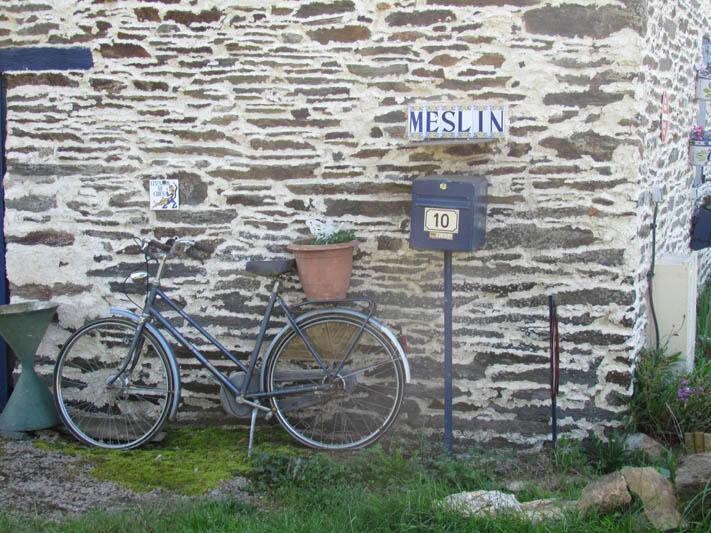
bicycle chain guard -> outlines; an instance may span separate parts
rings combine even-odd
[[[247,404],[238,402],[233,393],[222,384],[220,394],[223,409],[228,413],[238,418],[244,418],[249,419],[252,413],[253,407]],[[245,378],[245,372],[239,371],[229,376],[230,382],[240,389]],[[258,382],[258,378],[253,375],[248,392],[259,392],[260,388]]]

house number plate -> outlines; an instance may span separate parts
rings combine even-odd
[[[452,240],[454,234],[457,234],[459,229],[459,211],[455,209],[425,208],[424,217],[424,230],[430,233],[430,238],[435,239],[443,239]]]

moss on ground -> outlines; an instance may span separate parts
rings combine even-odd
[[[213,427],[180,427],[166,429],[166,437],[159,443],[146,445],[140,448],[129,450],[110,450],[86,447],[76,442],[61,439],[53,442],[39,440],[34,442],[36,447],[56,449],[68,454],[84,457],[93,467],[91,474],[100,480],[113,481],[137,492],[145,492],[160,488],[186,495],[199,495],[215,488],[222,481],[237,476],[249,476],[254,470],[247,457],[248,431],[243,429],[228,429]],[[305,450],[285,443],[283,430],[274,428],[260,428],[258,450],[282,452],[294,455],[303,454]]]

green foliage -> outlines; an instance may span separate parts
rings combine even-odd
[[[706,484],[705,489],[688,502],[685,506],[683,513],[683,519],[697,526],[705,525],[709,528],[705,530],[699,529],[691,529],[691,531],[703,531],[706,533],[711,530],[711,479]]]
[[[697,303],[696,342],[696,365],[704,364],[711,360],[711,280],[704,287],[698,296]]]
[[[676,476],[677,467],[679,459],[687,453],[682,447],[670,447],[668,448],[664,448],[664,452],[660,456],[653,458],[645,458],[645,462],[638,465],[639,466],[652,466],[663,475],[669,479],[674,480]]]
[[[675,401],[678,388],[678,381],[672,369],[672,365],[678,360],[679,354],[666,357],[664,350],[643,351],[637,363],[635,374],[635,383],[634,394],[629,401],[630,411],[634,427],[639,431],[643,432],[666,443],[678,442],[678,436],[679,432],[668,406]]]
[[[498,533],[585,533],[646,531],[641,510],[635,507],[606,515],[593,515],[586,517],[573,513],[561,521],[547,520],[534,524],[512,515],[504,515],[494,518],[466,518],[455,512],[441,507],[435,503],[443,496],[429,484],[384,494],[367,493],[361,494],[348,488],[337,489],[338,503],[323,509],[298,504],[266,508],[259,508],[231,500],[215,502],[195,501],[156,507],[149,507],[123,512],[97,512],[61,523],[16,520],[0,516],[0,531],[19,533],[39,531],[100,533],[113,532],[239,531],[244,532],[345,532],[436,531]],[[687,530],[696,533],[707,532],[710,521],[691,523]]]
[[[431,464],[431,470],[437,477],[444,486],[452,488],[452,492],[474,490],[492,490],[501,488],[496,483],[497,478],[491,468],[488,468],[484,465],[478,465],[476,460],[463,461],[455,458],[445,453],[437,456]]]
[[[678,354],[667,357],[663,350],[649,350],[642,353],[638,362],[635,373],[635,388],[633,397],[629,401],[630,413],[633,427],[663,442],[668,445],[678,443],[683,432],[702,431],[711,431],[711,361],[700,362],[690,374],[679,375],[674,366],[678,359]]]
[[[672,407],[681,427],[684,432],[691,432],[696,431],[707,432],[711,431],[711,359],[696,363],[695,371],[681,377],[675,400]]]
[[[315,495],[312,499],[321,500],[325,497],[329,499],[335,487],[356,485],[371,490],[387,489],[393,486],[419,482],[424,475],[424,470],[416,456],[407,457],[401,448],[393,447],[387,453],[379,444],[371,448],[339,457],[312,452],[308,455],[295,456],[291,453],[274,450],[270,451],[264,450],[254,451],[251,459],[253,483],[257,489],[288,499],[295,490],[297,499],[309,498]]]
[[[355,230],[342,230],[325,237],[317,238],[306,241],[298,241],[298,244],[320,245],[344,243],[349,242],[355,239]]]
[[[589,471],[588,461],[585,451],[581,442],[564,437],[558,440],[556,449],[553,453],[553,464],[558,468],[568,472],[573,472],[582,474]]]
[[[648,464],[645,453],[640,450],[633,451],[626,447],[625,442],[625,435],[615,431],[610,438],[606,441],[596,438],[592,440],[586,451],[587,458],[592,468],[597,472],[601,474],[606,474],[614,472],[626,466],[643,466]]]
[[[711,281],[704,286],[697,299],[696,348],[695,369],[690,374],[680,375],[675,366],[679,355],[666,356],[664,349],[644,351],[641,355],[635,371],[635,386],[634,395],[629,401],[633,429],[643,432],[669,445],[679,443],[683,433],[698,431],[706,432],[711,431]]]

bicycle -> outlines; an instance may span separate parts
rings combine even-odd
[[[173,239],[164,244],[151,239],[134,239],[146,259],[145,271],[134,271],[124,282],[146,280],[145,298],[140,315],[122,308],[111,308],[111,316],[89,322],[72,334],[61,349],[54,370],[54,394],[60,417],[70,432],[82,443],[103,448],[128,449],[148,443],[176,413],[182,392],[178,362],[170,345],[158,327],[162,327],[220,382],[223,407],[236,416],[251,417],[248,451],[252,450],[257,414],[275,415],[282,427],[298,442],[317,449],[338,450],[361,448],[378,440],[394,422],[402,404],[405,384],[411,380],[408,360],[399,338],[372,317],[376,305],[369,299],[307,301],[291,306],[295,309],[308,304],[368,304],[366,313],[344,307],[311,310],[295,317],[279,293],[282,277],[294,271],[294,260],[248,261],[246,271],[275,279],[252,353],[245,365],[160,289],[167,261],[183,245],[187,254],[196,243],[188,239]],[[206,356],[154,307],[160,299],[237,367],[237,371],[229,376],[217,369]],[[258,357],[276,304],[281,308],[288,322],[272,339],[263,357]],[[156,274],[151,278],[149,264],[156,262]]]

